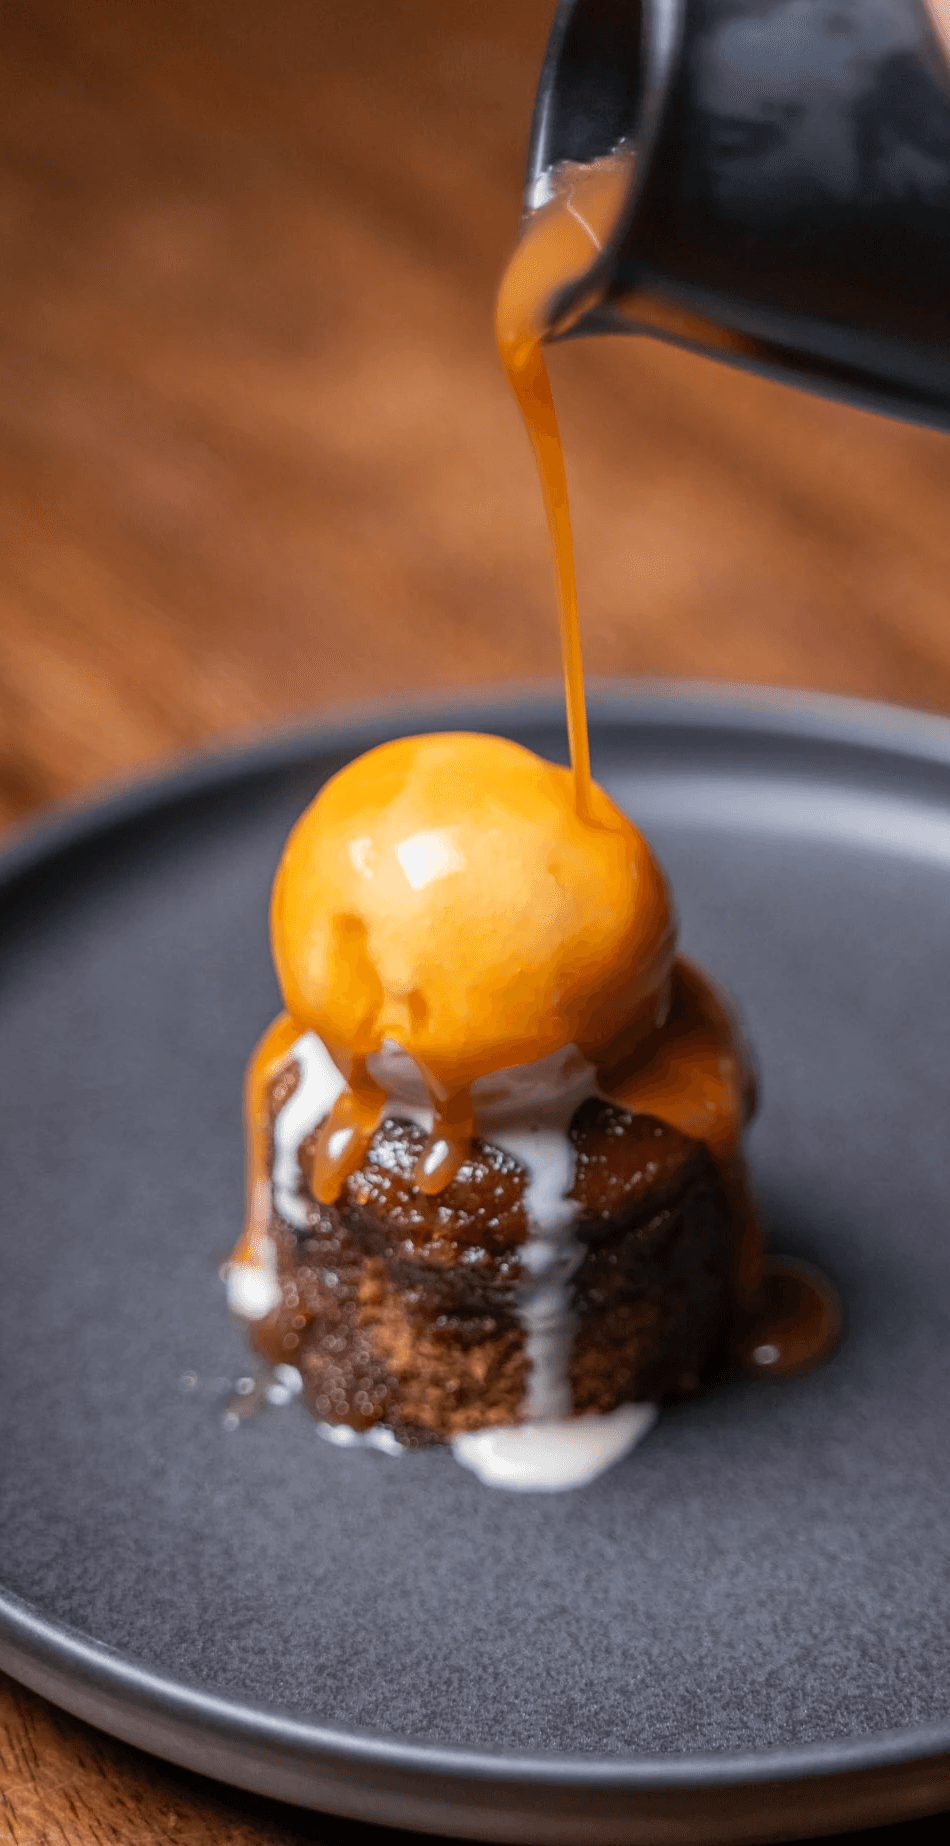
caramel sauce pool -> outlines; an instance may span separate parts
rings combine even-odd
[[[234,1260],[252,1262],[268,1227],[266,1097],[271,1080],[302,1033],[317,1031],[347,1083],[321,1129],[309,1179],[315,1198],[330,1204],[363,1161],[388,1097],[370,1066],[386,1042],[405,1048],[425,1082],[434,1123],[414,1176],[421,1191],[435,1195],[452,1180],[465,1158],[476,1126],[471,1087],[481,1078],[574,1043],[595,1068],[599,1092],[633,1112],[651,1115],[705,1143],[720,1167],[733,1229],[734,1361],[756,1374],[780,1376],[817,1364],[834,1348],[841,1322],[831,1286],[808,1266],[766,1256],[740,1140],[756,1095],[752,1067],[729,1008],[704,974],[674,953],[675,920],[662,875],[643,838],[592,780],[565,460],[542,342],[576,318],[598,297],[598,260],[622,214],[631,176],[629,156],[616,155],[589,167],[565,167],[552,200],[530,216],[500,288],[496,321],[498,348],[531,438],[552,545],[571,758],[569,773],[497,738],[411,738],[370,753],[328,784],[291,834],[275,884],[272,912],[274,958],[288,1010],[266,1033],[249,1065],[245,1093],[248,1157],[248,1221]],[[378,876],[374,897],[360,880],[411,852],[416,856],[401,883]],[[440,910],[427,885],[461,873],[452,908]],[[553,897],[548,885],[553,840],[560,854]],[[493,859],[479,863],[487,828]],[[506,903],[516,932],[506,944]]]

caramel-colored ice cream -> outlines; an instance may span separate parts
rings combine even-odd
[[[674,926],[662,873],[642,836],[601,790],[594,786],[590,821],[577,817],[570,773],[497,736],[453,734],[416,737],[384,745],[350,765],[326,785],[290,835],[275,885],[272,912],[273,954],[288,1009],[302,1027],[317,1032],[355,1091],[371,1102],[373,1079],[365,1063],[387,1043],[404,1048],[420,1070],[437,1117],[434,1139],[457,1141],[472,1132],[471,1085],[489,1073],[539,1060],[573,1044],[596,1064],[623,1025],[641,1015],[651,1025],[673,956]],[[358,1164],[357,1134],[335,1159],[330,1130],[319,1191],[334,1197],[347,1167]],[[423,1172],[423,1189],[436,1190]]]

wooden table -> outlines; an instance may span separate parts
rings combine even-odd
[[[7,0],[0,27],[0,251],[0,819],[8,822],[204,743],[347,700],[556,674],[557,639],[542,517],[529,452],[491,344],[494,284],[514,238],[531,100],[552,0]],[[558,349],[552,360],[572,475],[588,669],[597,674],[686,674],[835,689],[950,711],[950,439],[826,405],[646,343],[616,340]],[[19,1846],[284,1841],[389,1837],[228,1793],[110,1741],[7,1683],[0,1696],[0,1835]]]

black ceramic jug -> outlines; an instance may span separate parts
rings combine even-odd
[[[560,0],[541,76],[532,129],[525,203],[530,211],[552,194],[552,175],[562,161],[592,161],[622,144],[633,151],[628,199],[578,320],[569,310],[561,317],[572,332],[648,332],[812,389],[920,421],[950,425],[950,0]]]

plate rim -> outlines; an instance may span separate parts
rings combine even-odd
[[[197,1683],[158,1672],[67,1624],[44,1618],[30,1603],[0,1586],[0,1667],[42,1692],[40,1682],[68,1667],[87,1691],[117,1695],[139,1710],[152,1708],[186,1723],[285,1746],[312,1756],[457,1778],[557,1787],[648,1791],[726,1789],[758,1783],[796,1782],[817,1776],[887,1768],[950,1755],[950,1721],[763,1751],[650,1753],[608,1756],[571,1752],[492,1752],[390,1734],[355,1725],[320,1724],[271,1707],[250,1704],[205,1690]]]
[[[0,1583],[0,1668],[63,1708],[156,1754],[200,1770],[194,1751],[149,1741],[153,1719],[171,1720],[172,1732],[218,1737],[235,1751],[251,1744],[274,1758],[291,1754],[313,1764],[398,1772],[454,1783],[496,1784],[497,1788],[653,1794],[721,1791],[890,1770],[950,1756],[950,1721],[755,1751],[598,1754],[485,1751],[343,1724],[321,1723],[214,1693],[194,1682],[165,1674],[63,1623],[52,1620]],[[7,894],[51,861],[169,807],[270,774],[301,767],[315,752],[353,754],[387,738],[425,729],[549,723],[563,711],[563,692],[556,681],[361,704],[232,740],[173,759],[157,770],[58,806],[9,835],[0,856],[0,894]],[[881,702],[725,682],[628,679],[591,682],[588,700],[591,727],[650,724],[867,749],[950,769],[950,718]],[[219,1779],[297,1800],[248,1766],[243,1783],[235,1766],[204,1770]],[[379,1821],[375,1806],[333,1809]],[[129,1721],[119,1726],[109,1700],[124,1703]],[[403,1825],[442,1827],[416,1814]],[[475,1837],[507,1837],[478,1827]]]

